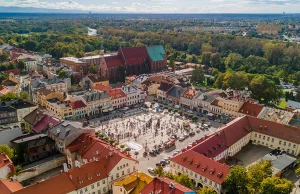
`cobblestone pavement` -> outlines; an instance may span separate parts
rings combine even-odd
[[[172,134],[176,134],[178,137],[189,134],[183,128],[183,123],[189,122],[187,120],[179,116],[172,115],[168,113],[158,112],[145,112],[140,113],[124,118],[118,118],[108,121],[100,126],[95,130],[103,133],[113,135],[115,139],[118,139],[116,135],[119,135],[119,140],[120,144],[127,144],[129,143],[132,148],[138,150],[139,154],[136,156],[134,155],[135,151],[133,150],[131,152],[132,156],[136,158],[139,162],[139,171],[147,172],[147,167],[153,167],[154,169],[156,163],[170,155],[176,150],[180,150],[185,147],[190,143],[202,137],[215,131],[222,124],[215,122],[211,122],[212,127],[208,129],[204,130],[196,131],[201,125],[201,121],[196,123],[190,123],[190,131],[194,131],[196,134],[193,136],[188,138],[181,142],[177,140],[174,146],[171,148],[154,157],[142,157],[145,150],[149,151],[153,149],[155,145],[157,145],[163,142],[167,142]],[[128,137],[128,133],[132,133],[131,137]]]

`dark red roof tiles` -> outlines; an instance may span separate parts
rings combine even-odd
[[[106,62],[107,68],[117,67],[121,65],[123,65],[123,63],[120,57],[118,56],[108,56],[104,58]]]
[[[147,50],[145,46],[140,46],[142,47],[136,47],[120,48],[118,54],[121,55],[126,65],[142,64],[143,63],[148,60],[148,55]]]
[[[254,104],[249,102],[245,102],[240,109],[239,112],[240,113],[247,115],[248,115],[252,116],[257,117],[264,107],[264,105],[258,104]]]
[[[81,101],[75,101],[70,103],[71,107],[74,109],[83,108],[87,106],[80,100]]]

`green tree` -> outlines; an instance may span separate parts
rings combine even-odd
[[[227,79],[227,83],[230,88],[237,90],[243,90],[249,85],[249,81],[247,75],[243,72],[235,72],[231,74],[230,75]]]
[[[204,64],[208,66],[210,65],[210,62],[212,53],[210,52],[203,52],[201,56],[202,62],[202,64]]]
[[[9,63],[8,65],[8,69],[15,69],[15,65],[13,63]]]
[[[20,60],[17,65],[18,69],[22,70],[21,71],[25,69],[25,65],[24,61]]]
[[[224,183],[224,188],[227,193],[234,194],[247,194],[248,192],[248,188],[247,186],[249,182],[249,177],[248,179],[246,168],[241,166],[235,166],[230,169],[230,172],[225,179]]]
[[[194,184],[193,184],[191,179],[190,179],[188,175],[184,174],[181,174],[174,177],[174,179],[175,181],[181,184],[186,187],[191,188],[189,189],[193,189]]]
[[[9,56],[5,53],[4,53],[0,55],[0,62],[4,62],[9,60]]]
[[[64,79],[69,77],[66,71],[65,70],[61,70],[60,72],[59,70],[58,76],[59,78]]]
[[[8,79],[8,75],[6,74],[0,74],[0,83],[4,80]]]
[[[8,69],[8,66],[6,64],[2,64],[1,66],[0,64],[0,71],[4,71]]]
[[[211,63],[212,67],[219,69],[219,67],[221,63],[221,57],[219,53],[215,53],[211,55]]]
[[[6,144],[2,144],[1,146],[0,144],[0,152],[6,154],[11,160],[14,156],[14,150],[7,145]]]
[[[165,172],[164,175],[164,177],[166,177],[173,180],[174,179],[174,175],[173,174],[169,172]]]
[[[200,188],[196,193],[197,194],[216,194],[216,193],[212,188],[208,187],[202,187],[204,188]]]
[[[176,70],[176,66],[175,62],[173,58],[172,57],[169,61],[168,66],[172,68],[172,71],[175,71]]]
[[[27,92],[23,91],[21,91],[18,95],[19,100],[20,99],[27,100],[29,99],[29,94]]]
[[[261,183],[259,191],[260,194],[289,194],[292,192],[293,186],[294,186],[292,182],[286,179],[277,177],[269,177],[265,179],[261,182]]]
[[[211,52],[212,50],[212,46],[210,44],[206,43],[202,45],[201,51],[202,53],[207,52]]]
[[[33,40],[28,40],[24,43],[24,47],[26,50],[35,51],[37,47],[37,42]]]
[[[248,174],[250,186],[254,191],[258,191],[259,188],[262,181],[267,178],[272,176],[272,165],[271,161],[267,160],[269,161],[261,161],[255,164],[250,166],[248,169]]]
[[[255,99],[266,102],[270,102],[271,101],[275,103],[279,103],[282,97],[283,97],[283,93],[281,89],[275,85],[275,83],[271,80],[262,75],[259,75],[252,79],[250,83],[249,88],[252,93],[252,97]]]
[[[95,65],[91,64],[90,64],[88,69],[89,73],[96,74],[97,72]]]
[[[163,177],[165,174],[164,170],[162,166],[158,166],[158,167],[154,169],[154,176]]]
[[[231,68],[235,70],[239,69],[243,64],[243,60],[244,60],[242,56],[242,55],[235,53],[231,53],[226,57],[225,62],[226,68]]]
[[[194,83],[203,83],[205,79],[204,75],[204,71],[202,67],[201,66],[199,67],[195,67],[195,68],[192,73],[191,81]]]
[[[295,101],[300,102],[300,90],[298,90],[295,97]]]

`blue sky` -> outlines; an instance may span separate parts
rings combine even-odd
[[[300,0],[0,0],[0,6],[7,6],[30,7],[57,9],[76,10],[83,10],[97,12],[119,12],[142,13],[282,13],[283,11],[287,13],[300,13]]]

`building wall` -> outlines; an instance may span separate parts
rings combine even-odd
[[[252,132],[251,135],[251,139],[253,143],[254,144],[266,146],[272,149],[279,149],[287,152],[288,153],[296,156],[300,154],[300,145],[289,141],[284,140],[274,137],[263,134],[256,132]]]
[[[126,176],[131,173],[137,171],[137,164],[135,161],[123,158],[122,158],[116,166],[110,171],[108,179],[109,183],[109,187],[110,191],[112,188],[112,184],[117,181],[118,181]]]
[[[249,143],[251,137],[251,133],[249,133],[234,144],[229,147],[228,150],[228,156],[232,156],[239,152],[243,147]]]
[[[24,120],[23,121],[24,116],[25,116],[27,115],[37,108],[39,107],[37,105],[35,106],[21,109],[17,109],[18,122],[22,122],[23,124]]]
[[[105,178],[101,180],[93,183],[85,187],[81,188],[76,191],[77,194],[103,194],[108,192],[107,179],[108,178]]]
[[[146,91],[148,91],[148,95],[156,95],[157,94],[157,90],[160,85],[161,84],[154,83],[148,86],[148,90]]]
[[[171,169],[171,173],[173,174],[177,174],[179,173],[188,175],[193,181],[194,182],[196,187],[198,186],[198,182],[199,183],[204,187],[209,187],[213,189],[219,194],[221,193],[222,189],[221,185],[199,174],[180,165],[173,162],[171,162],[170,165]],[[207,170],[209,170],[208,168]]]
[[[62,156],[60,157],[47,162],[45,162],[41,164],[25,170],[21,171],[18,175],[14,177],[17,181],[21,182],[23,181],[39,175],[43,173],[58,167],[61,166],[62,166],[62,164],[66,162],[66,156]]]
[[[27,71],[31,72],[35,70],[37,70],[37,61],[27,61],[29,62],[25,62],[25,71]]]

